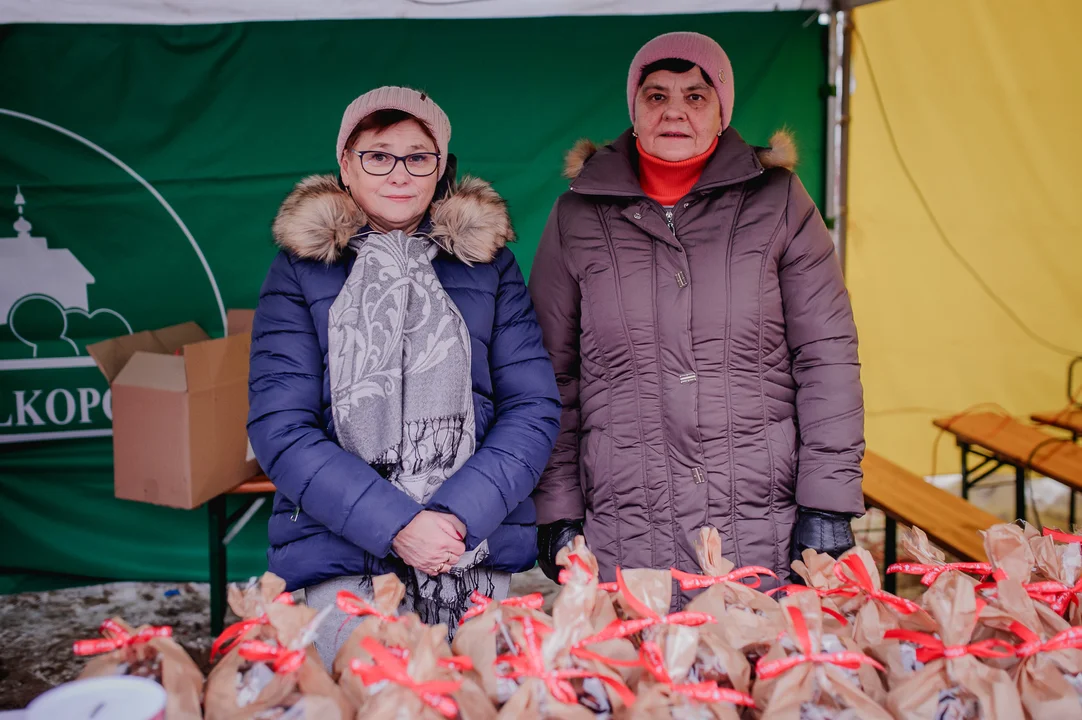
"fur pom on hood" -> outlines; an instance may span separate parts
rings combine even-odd
[[[337,261],[357,230],[367,224],[367,217],[348,194],[340,188],[334,175],[313,175],[298,183],[282,204],[272,226],[272,233],[279,247],[299,257],[331,264]],[[467,264],[491,262],[497,254],[514,236],[505,202],[488,183],[476,178],[466,177],[460,183],[454,184],[446,195],[432,204],[430,214],[433,226],[430,235],[448,251]]]
[[[798,162],[798,153],[791,133],[786,130],[778,130],[771,136],[769,148],[755,148],[759,161],[765,169],[779,167],[792,171]],[[565,155],[564,177],[570,180],[576,179],[582,171],[587,161],[600,149],[595,143],[588,139],[580,139]]]

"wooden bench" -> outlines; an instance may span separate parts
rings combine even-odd
[[[228,577],[227,570],[227,546],[251,519],[266,501],[266,495],[276,492],[273,483],[264,475],[258,475],[207,502],[209,519],[210,613],[211,634],[217,636],[223,631]],[[232,515],[227,513],[226,498],[231,495],[240,495],[249,497]]]
[[[1070,432],[1072,441],[1077,443],[1082,436],[1082,407],[1070,407],[1057,411],[1034,413],[1030,418],[1036,423],[1056,428]],[[1070,503],[1068,521],[1069,528],[1073,528],[1076,524],[1076,491],[1072,489],[1070,496]]]
[[[1072,440],[1077,441],[1082,435],[1082,408],[1075,409],[1064,409],[1057,411],[1035,413],[1030,417],[1036,423],[1072,432]]]
[[[1029,472],[1033,471],[1057,481],[1074,491],[1082,489],[1082,447],[1010,417],[993,413],[981,412],[934,420],[936,426],[954,435],[961,451],[962,497],[968,498],[968,490],[1003,466],[1013,467],[1015,471],[1015,491],[1016,517],[1025,519],[1025,481]],[[981,459],[977,465],[970,467],[970,456],[976,456]]]
[[[982,562],[987,560],[980,532],[1000,522],[998,518],[927,482],[922,478],[868,450],[863,461],[863,490],[866,506],[880,509],[886,516],[886,529],[884,547],[884,568],[897,561],[897,523],[919,527],[940,547],[962,560]],[[884,587],[889,592],[896,591],[896,575],[884,575]]]

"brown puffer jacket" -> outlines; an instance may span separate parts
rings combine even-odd
[[[571,188],[554,205],[535,260],[529,285],[560,387],[563,406],[561,435],[535,495],[539,523],[584,517],[586,542],[600,561],[603,579],[612,580],[615,566],[697,569],[692,540],[700,527],[714,525],[722,533],[724,553],[737,565],[764,565],[786,579],[790,538],[798,506],[862,514],[863,406],[855,330],[850,303],[828,231],[811,198],[791,169],[796,155],[788,136],[775,134],[771,148],[755,150],[727,128],[696,186],[668,212],[643,194],[636,175],[637,157],[630,131],[600,150],[580,145],[567,156]]]

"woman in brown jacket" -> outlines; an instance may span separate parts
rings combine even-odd
[[[698,570],[692,542],[701,526],[714,526],[721,532],[725,555],[738,565],[765,565],[786,581],[790,560],[807,547],[837,555],[853,545],[850,518],[862,513],[863,408],[855,325],[840,268],[825,223],[792,168],[796,156],[788,137],[776,134],[769,149],[753,149],[729,126],[734,98],[731,64],[718,43],[697,33],[673,33],[650,40],[637,54],[628,73],[628,99],[633,128],[604,149],[581,143],[567,158],[571,188],[555,204],[534,262],[530,290],[557,375],[563,406],[560,437],[536,493],[541,568],[555,579],[555,553],[580,532],[599,560],[604,581],[613,579],[615,566]]]

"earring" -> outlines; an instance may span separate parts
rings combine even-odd
[[[718,137],[721,137],[724,131],[722,130],[717,133]]]
[[[632,134],[634,138],[638,138],[639,137],[637,133],[634,130]]]

